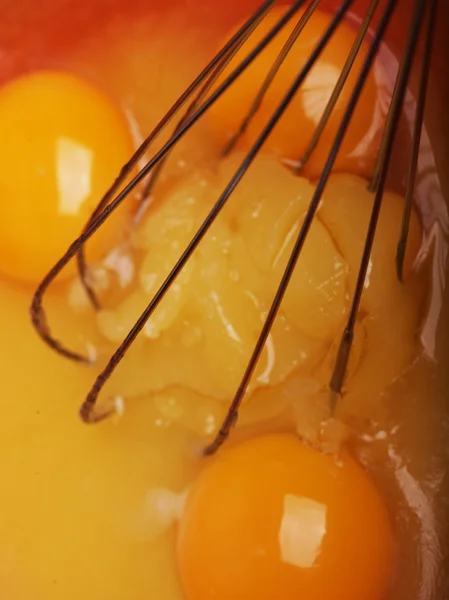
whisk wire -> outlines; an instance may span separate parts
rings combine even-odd
[[[313,66],[354,0],[345,0],[339,10],[335,15],[325,34],[318,43],[305,65],[275,111],[254,145],[220,197],[175,265],[131,330],[98,377],[81,408],[81,417],[87,422],[95,422],[107,416],[103,410],[95,414],[94,408],[100,391],[126,352],[146,323],[190,257],[205,235],[238,184],[258,154],[264,143],[285,111],[310,70]],[[235,400],[232,405],[240,403],[251,375],[266,339],[277,311],[275,307],[269,327],[263,327],[263,332],[254,352],[253,357],[248,366],[244,381],[239,387],[238,396],[240,400]],[[236,417],[232,415],[228,422],[234,422]],[[278,307],[283,295],[283,291],[279,297]],[[292,272],[295,265],[291,265]]]
[[[161,120],[123,168],[113,184],[100,202],[102,209],[97,209],[95,218],[92,218],[84,230],[42,280],[33,297],[30,309],[32,323],[41,339],[61,356],[74,361],[88,364],[92,362],[90,358],[66,348],[64,344],[51,335],[43,305],[43,298],[50,285],[75,255],[82,252],[84,246],[96,231],[129,195],[145,178],[158,163],[200,118],[206,111],[255,59],[300,8],[306,0],[297,0],[287,12],[279,20],[257,46],[226,79],[219,87],[194,113],[188,120],[140,170],[126,186],[119,192],[120,187],[141,159],[151,144],[202,82],[219,63],[235,42],[251,25],[258,14],[268,6],[272,5],[276,0],[267,0],[264,4],[212,60]],[[84,285],[90,286],[85,280]]]
[[[409,31],[406,47],[397,77],[394,96],[391,103],[384,138],[384,144],[379,153],[382,157],[379,167],[377,182],[373,205],[356,283],[348,318],[337,356],[330,386],[331,390],[331,407],[336,408],[336,399],[340,396],[349,358],[350,345],[353,339],[355,326],[368,268],[381,208],[393,146],[398,126],[411,69],[426,8],[426,0],[417,0]]]
[[[311,139],[303,155],[298,161],[295,166],[295,171],[299,174],[304,166],[310,158],[318,144],[322,134],[337,103],[349,75],[350,71],[359,52],[363,41],[365,37],[377,8],[380,0],[372,0],[367,12],[362,22],[356,37],[352,48],[323,113]]]
[[[385,127],[383,132],[380,149],[377,158],[369,188],[370,192],[375,192],[378,186],[381,172],[386,161],[385,159],[390,139],[392,135],[392,130],[396,128],[396,123],[392,116],[397,110],[398,105],[402,107],[402,98],[404,81],[408,81],[407,65],[409,56],[405,51],[402,55],[392,97],[390,104]],[[413,44],[414,29],[410,28],[405,46],[408,48]],[[415,9],[420,7],[421,0],[415,0]],[[418,23],[419,28],[422,23]]]
[[[437,0],[430,0],[428,20],[420,78],[413,131],[412,144],[412,149],[407,180],[403,216],[401,226],[401,231],[397,247],[396,262],[397,274],[399,281],[403,282],[403,270],[412,209],[420,146],[425,107],[431,56],[432,51],[438,4]]]
[[[239,47],[275,4],[278,0],[266,0],[230,39],[190,85],[156,126],[152,133],[148,136],[135,152],[114,183],[100,201],[90,218],[84,230],[85,231],[92,225],[118,191],[121,185],[144,156],[149,147],[161,133],[202,83],[212,71],[211,79],[214,79],[214,71],[219,73],[229,54],[235,47]],[[92,305],[97,310],[101,307],[93,288],[88,281],[84,242],[80,247],[76,257],[79,276],[82,284]],[[143,202],[147,198],[151,190],[151,178],[148,184],[149,190],[143,191]],[[179,132],[182,127],[181,122],[175,133]],[[139,213],[143,213],[144,207],[141,207]],[[301,4],[306,0],[301,0],[297,4]],[[156,175],[158,175],[161,167]]]
[[[50,334],[43,305],[43,298],[49,286],[70,260],[76,256],[81,280],[95,309],[101,306],[87,278],[84,245],[133,190],[148,177],[141,196],[141,204],[135,215],[136,222],[141,218],[158,177],[176,144],[243,73],[304,5],[307,0],[298,0],[284,13],[259,42],[215,90],[211,91],[219,76],[277,0],[267,0],[237,32],[180,97],[138,149],[98,205],[82,233],[45,277],[36,291],[30,309],[32,321],[40,337],[61,355],[76,361],[90,362],[87,358],[67,348]],[[258,154],[351,7],[355,0],[343,0],[326,30],[233,176],[176,263],[136,322],[96,379],[80,410],[80,416],[86,424],[96,422],[108,416],[114,410],[105,404],[97,406],[98,397],[104,386],[204,237]],[[362,65],[293,248],[248,363],[224,420],[216,436],[204,450],[204,454],[212,454],[223,444],[237,420],[240,406],[269,335],[311,227],[339,151],[398,1],[387,0]],[[341,394],[353,341],[356,322],[377,226],[393,147],[406,90],[426,8],[426,0],[415,0],[415,6],[386,121],[371,186],[374,192],[373,205],[350,309],[337,354],[329,387],[330,393],[330,413],[334,412]],[[398,274],[402,275],[403,255],[405,251],[419,148],[437,0],[431,0],[421,78],[421,87],[418,99],[401,234],[396,258]],[[337,83],[306,151],[295,166],[298,170],[312,154],[334,108],[379,5],[379,0],[371,0]],[[285,58],[321,0],[310,0],[269,72],[240,127],[225,149],[226,154],[248,127]],[[126,182],[153,142],[186,103],[187,107],[168,140],[140,169],[130,182]]]
[[[264,12],[260,14],[259,18],[253,22],[248,27],[235,42],[214,70],[191,103],[176,127],[174,133],[178,133],[183,126],[205,98],[215,82],[230,62],[270,10],[270,5]],[[160,175],[171,153],[170,150],[161,160],[150,174],[149,179],[141,195],[141,200],[137,211],[134,218],[135,224],[139,224],[148,204],[149,198]]]
[[[223,151],[223,156],[227,156],[235,147],[239,140],[246,132],[254,117],[257,113],[270,86],[277,74],[279,70],[302,31],[309,21],[321,0],[313,0],[301,17],[269,71],[256,96],[248,112],[237,131],[230,139]]]
[[[394,10],[397,0],[389,0],[388,4],[369,49],[358,78],[355,85],[320,178],[310,203],[290,257],[254,350],[237,392],[231,404],[223,424],[214,440],[205,448],[204,453],[208,455],[215,453],[229,435],[231,427],[235,424],[238,411],[248,384],[267,339],[292,275],[301,251],[306,239],[334,164],[370,70],[379,49],[381,42]],[[349,356],[350,344],[347,350]]]

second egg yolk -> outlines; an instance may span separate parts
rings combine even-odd
[[[23,76],[5,85],[0,91],[0,138],[2,142],[0,180],[0,273],[23,283],[37,283],[62,255],[81,232],[96,206],[133,152],[133,142],[126,119],[106,94],[76,76],[61,72],[45,71]],[[123,228],[122,212],[120,208],[108,224],[93,238],[88,247],[89,255],[98,259],[114,240],[114,235]]]
[[[207,465],[189,491],[179,529],[177,553],[181,579],[188,600],[278,600],[383,600],[388,586],[392,569],[392,535],[386,510],[380,496],[371,480],[360,466],[347,454],[337,457],[323,454],[301,444],[295,436],[283,434],[273,434],[251,439],[220,451]]]
[[[341,23],[297,92],[294,98],[265,143],[264,150],[293,161],[302,159],[337,83],[357,34],[347,23]],[[292,18],[251,64],[211,107],[208,112],[211,131],[223,145],[238,131],[242,122],[250,110],[261,87],[298,21],[298,16]],[[239,141],[239,147],[247,151],[255,142],[325,33],[332,19],[332,15],[316,9],[294,44],[271,83],[258,109],[246,131]],[[346,171],[368,176],[374,164],[379,138],[379,126],[376,108],[378,91],[373,70],[371,70],[334,166],[337,171]],[[348,77],[318,144],[303,169],[303,174],[310,177],[319,177],[327,158],[367,52],[367,45],[363,42]],[[230,61],[213,86],[214,91],[256,47],[285,13],[288,7],[282,6],[273,9],[258,26]]]

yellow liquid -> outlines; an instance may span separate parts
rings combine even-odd
[[[0,285],[0,313],[2,384],[0,431],[1,510],[0,523],[0,588],[6,600],[74,599],[182,600],[173,554],[175,528],[164,526],[147,498],[150,491],[182,493],[201,466],[200,452],[209,415],[217,424],[227,406],[210,398],[185,397],[174,408],[166,398],[141,394],[125,402],[124,415],[94,426],[83,425],[76,414],[101,365],[85,367],[63,360],[43,345],[32,329],[28,315],[31,292],[3,281]],[[432,576],[434,546],[439,544],[434,497],[442,466],[437,458],[441,455],[444,411],[431,366],[422,358],[390,388],[379,403],[350,403],[346,413],[356,421],[364,437],[354,445],[361,460],[369,465],[387,499],[391,513],[397,515],[401,571],[414,573],[398,580],[394,600],[415,598],[424,573],[416,567],[419,555],[424,557],[427,578]],[[130,21],[128,28],[113,20],[98,38],[93,38],[51,66],[64,66],[81,75],[89,75],[126,106],[143,132],[147,133],[204,64],[214,45],[213,27],[205,33],[186,28],[187,16],[165,18],[157,37],[150,20]],[[94,314],[73,315],[65,289],[50,293],[46,306],[53,332],[70,346],[84,352],[87,345],[96,347],[104,358],[116,346],[101,334]],[[298,420],[274,408],[271,395],[255,410],[249,406],[241,413],[241,424],[252,423],[250,428],[234,432],[234,440],[255,431],[298,429],[313,439],[322,406],[298,402]],[[109,395],[119,395],[138,386],[145,364],[142,352],[139,361],[126,360],[108,387]],[[180,156],[187,166],[205,157],[200,128],[194,146],[195,152]],[[172,40],[182,36],[189,48],[189,60],[181,63]],[[164,57],[156,78],[144,77],[153,67],[154,56]],[[363,427],[364,418],[376,420]],[[105,64],[115,66],[109,74]],[[417,545],[425,551],[416,553]]]

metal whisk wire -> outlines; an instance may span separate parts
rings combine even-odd
[[[387,118],[387,122],[371,187],[375,189],[375,194],[371,216],[369,223],[358,275],[347,322],[341,341],[330,384],[331,392],[331,411],[334,411],[338,398],[341,393],[354,334],[355,325],[362,295],[382,203],[393,146],[412,65],[416,50],[426,6],[424,0],[416,3],[415,9],[406,44],[407,50],[403,55],[399,69],[395,87]],[[412,155],[412,161],[417,160],[418,155]],[[404,209],[407,210],[407,202]]]
[[[51,335],[43,306],[43,298],[49,287],[59,274],[72,259],[82,253],[84,246],[96,231],[140,183],[150,174],[152,170],[199,119],[206,111],[252,62],[307,0],[297,0],[290,10],[284,15],[253,51],[218,88],[191,116],[183,126],[179,128],[157,153],[145,165],[119,193],[120,188],[125,182],[151,145],[202,83],[215,68],[219,68],[220,62],[238,41],[257,20],[275,4],[277,0],[266,0],[259,10],[255,13],[212,60],[169,110],[123,168],[113,184],[100,201],[92,216],[81,235],[72,243],[66,252],[41,281],[34,295],[30,309],[32,322],[41,339],[61,356],[81,363],[90,363],[91,359],[69,349],[61,342]],[[82,277],[85,287],[94,306],[99,305],[87,281]],[[82,276],[85,268],[81,266]],[[85,260],[81,257],[81,265]]]
[[[73,257],[77,256],[81,275],[94,307],[100,305],[86,279],[86,267],[83,254],[84,245],[109,216],[145,178],[150,176],[142,195],[143,207],[155,181],[173,147],[224,92],[249,66],[306,2],[302,0],[295,2],[248,55],[208,98],[211,87],[230,60],[276,2],[267,0],[231,39],[184,93],[124,167],[114,184],[101,201],[83,232],[43,280],[35,293],[30,310],[33,324],[43,340],[61,355],[76,361],[89,362],[87,358],[67,348],[50,334],[42,304],[45,293],[53,280]],[[438,1],[415,0],[415,5],[389,110],[372,186],[375,191],[372,212],[348,319],[340,344],[330,385],[330,407],[332,412],[341,394],[351,348],[356,320],[381,206],[394,141],[412,66],[428,6],[429,11],[421,78],[414,129],[401,236],[398,246],[397,265],[400,276],[405,251],[424,109],[432,40]],[[324,34],[236,172],[171,271],[122,343],[97,378],[80,410],[81,418],[87,423],[96,422],[108,416],[114,410],[109,407],[97,408],[97,399],[103,387],[201,241],[257,155],[355,0],[343,0]],[[221,427],[214,440],[205,450],[206,455],[215,452],[227,438],[238,417],[239,408],[250,380],[274,322],[307,236],[335,161],[368,76],[399,0],[387,0],[384,8],[313,196],[249,362]],[[372,0],[339,80],[326,108],[317,131],[299,165],[304,164],[316,145],[369,27],[380,0]],[[228,152],[248,125],[276,72],[320,0],[312,0],[300,19],[272,68],[241,127],[224,151]],[[147,151],[149,146],[192,96],[194,97],[169,140],[120,192],[120,187]]]

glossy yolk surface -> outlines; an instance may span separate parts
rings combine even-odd
[[[392,566],[392,538],[387,514],[377,490],[362,469],[346,453],[339,461],[333,456],[326,456],[304,446],[293,436],[270,435],[252,439],[224,450],[205,467],[189,491],[178,533],[177,554],[181,577],[188,600],[226,599],[245,600],[249,598],[291,600],[302,597],[312,600],[383,600]]]
[[[26,283],[37,283],[63,254],[71,243],[81,232],[95,207],[133,151],[133,144],[127,122],[119,110],[107,96],[86,81],[65,73],[46,71],[23,76],[8,83],[0,91],[0,135],[3,142],[0,178],[0,273]],[[98,259],[125,226],[121,208],[89,246],[91,257]]]
[[[292,160],[300,161],[313,136],[327,104],[333,92],[355,39],[355,30],[346,24],[342,23],[320,56],[281,119],[264,145],[264,150]],[[211,130],[223,144],[236,133],[251,107],[261,86],[298,21],[299,17],[295,16],[211,108],[209,113]],[[303,67],[331,22],[331,14],[316,10],[294,44],[270,86],[240,143],[241,148],[248,149],[253,145]],[[377,148],[377,138],[376,129],[379,124],[376,117],[377,88],[374,74],[371,70],[335,164],[336,170],[362,174],[367,174],[373,166]],[[308,176],[317,177],[323,168],[368,48],[363,43],[319,143],[303,171]],[[284,14],[288,7],[280,6],[273,9],[250,36],[223,71],[213,89],[217,88],[262,40]]]

